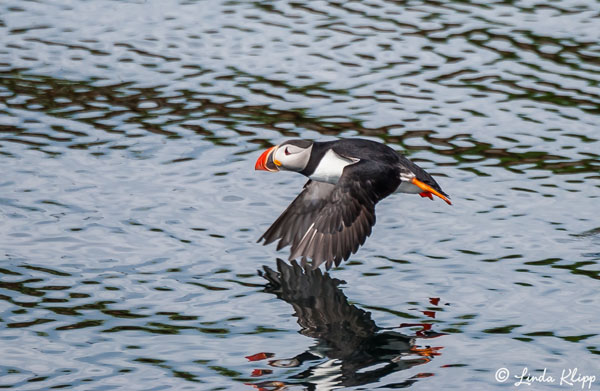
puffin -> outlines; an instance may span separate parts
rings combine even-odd
[[[381,200],[394,193],[416,194],[432,199],[435,195],[451,205],[449,197],[429,173],[387,145],[367,139],[350,138],[323,142],[300,139],[289,140],[269,148],[260,155],[255,164],[255,169],[269,172],[288,171],[299,173],[309,178],[301,192],[258,240],[266,245],[278,240],[277,251],[291,244],[289,260],[300,258],[304,262],[311,258],[313,270],[324,263],[328,271],[334,264],[338,266],[356,252],[370,234],[376,221],[375,206]]]

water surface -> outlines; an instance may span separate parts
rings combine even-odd
[[[600,3],[569,0],[548,2],[328,1],[33,1],[7,0],[0,5],[0,358],[0,386],[17,390],[77,389],[81,390],[248,389],[433,389],[505,389],[526,366],[533,375],[546,371],[557,379],[565,369],[597,377],[600,237],[599,223]],[[366,244],[350,261],[326,275],[276,261],[288,254],[254,242],[300,190],[305,179],[295,174],[254,172],[254,162],[263,149],[293,136],[319,140],[360,136],[387,143],[432,172],[452,198],[454,206],[412,196],[392,196],[377,206],[378,223]],[[494,378],[499,368],[510,370],[510,380],[501,383]]]

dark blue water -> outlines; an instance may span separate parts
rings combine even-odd
[[[0,388],[20,390],[108,390],[395,389],[579,389],[600,386],[599,356],[600,211],[600,3],[567,0],[549,2],[223,1],[7,1],[0,8]],[[264,148],[293,137],[321,140],[359,136],[387,143],[429,170],[452,197],[453,206],[409,195],[390,197],[378,205],[374,233],[350,261],[324,275],[276,261],[289,253],[254,243],[300,190],[305,180],[297,174],[254,172],[254,162]],[[568,373],[599,378],[585,384],[573,374],[573,387],[559,381]],[[531,375],[545,378],[514,386],[525,369]]]

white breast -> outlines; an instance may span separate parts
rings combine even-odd
[[[309,178],[316,181],[325,182],[336,184],[341,176],[345,167],[350,164],[353,164],[359,161],[359,159],[347,159],[337,154],[332,150],[328,150],[319,163],[314,172]]]

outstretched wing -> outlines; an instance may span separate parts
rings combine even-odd
[[[264,239],[264,245],[270,244],[274,241],[279,239],[277,250],[291,244],[299,241],[318,215],[320,211],[327,203],[329,198],[335,187],[335,185],[323,182],[318,182],[310,180],[304,186],[303,190],[270,227],[258,240],[258,242]]]
[[[375,204],[393,191],[399,182],[397,174],[390,171],[384,183],[376,183],[374,178],[381,178],[381,167],[373,167],[374,163],[363,161],[345,167],[337,185],[309,180],[306,184],[302,192],[288,207],[259,240],[264,239],[267,244],[279,239],[277,250],[291,244],[290,260],[300,257],[312,259],[314,269],[325,261],[327,270],[335,263],[336,266],[356,252],[370,234],[375,223]],[[379,175],[368,175],[372,172]]]

